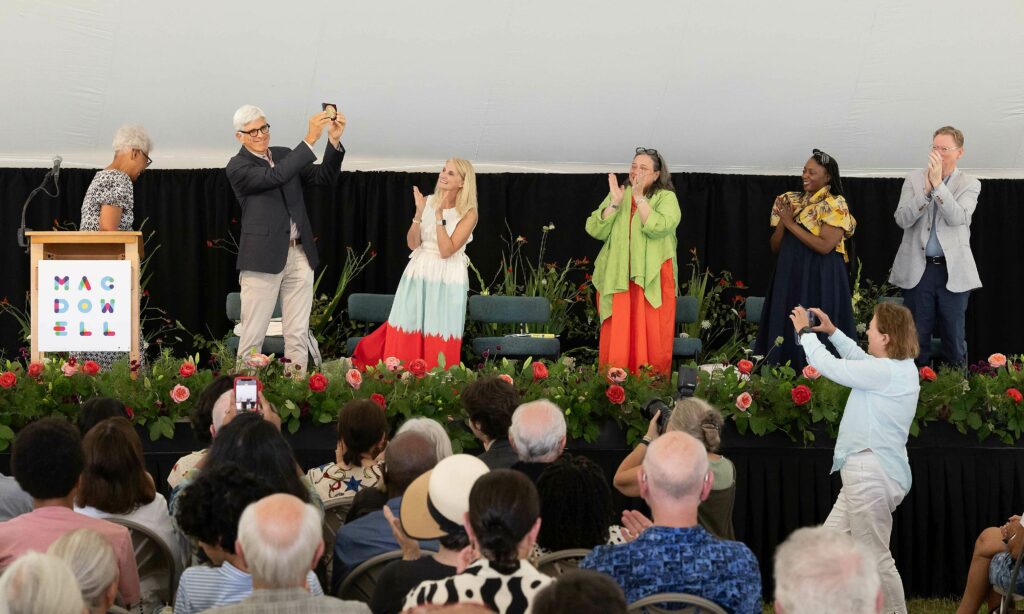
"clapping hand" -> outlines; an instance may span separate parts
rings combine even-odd
[[[653,525],[653,522],[637,510],[625,510],[622,515],[622,535],[626,542],[631,542],[637,538],[645,530]]]
[[[415,205],[415,218],[420,219],[425,208],[426,203],[426,199],[415,185],[413,188],[413,193]]]
[[[610,206],[617,207],[622,201],[624,193],[624,187],[618,183],[618,181],[614,173],[609,173],[608,176],[609,188],[611,199]]]
[[[399,519],[395,517],[389,507],[385,505],[382,509],[384,515],[391,529],[392,534],[402,551],[404,560],[416,560],[420,558],[421,554],[419,543],[412,539],[405,533],[403,528]]]
[[[930,191],[939,185],[942,181],[942,160],[941,155],[938,151],[932,150],[930,154],[926,174],[927,190]]]
[[[785,226],[788,227],[794,222],[795,218],[789,197],[785,195],[781,195],[776,198],[773,207],[773,213],[780,218],[780,223]]]

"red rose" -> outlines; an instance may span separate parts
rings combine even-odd
[[[934,370],[927,366],[922,366],[919,371],[920,378],[926,381],[935,381],[937,376]]]
[[[386,401],[385,397],[381,394],[377,393],[373,393],[370,397],[370,400],[375,403],[383,410],[386,406]]]
[[[549,375],[547,367],[543,363],[539,362],[532,363],[533,376],[534,380],[539,380],[546,379]]]
[[[327,388],[328,380],[322,373],[314,373],[309,377],[308,386],[312,392],[322,392]]]
[[[1009,398],[1013,400],[1015,404],[1020,404],[1024,400],[1024,396],[1018,389],[1014,388],[1010,388],[1006,390],[1006,394]]]
[[[128,419],[130,420],[134,418],[134,412],[132,407],[126,405],[125,408],[125,412]]]
[[[16,384],[17,380],[16,375],[10,371],[6,371],[0,375],[0,387],[7,389],[12,387]]]
[[[745,288],[745,286],[744,282],[740,280],[736,280],[734,283],[737,288]]]
[[[100,365],[94,361],[90,360],[86,360],[82,366],[81,370],[85,375],[93,376],[99,373],[101,369]]]
[[[42,374],[45,368],[43,364],[38,362],[33,362],[29,364],[27,371],[28,376],[34,378],[39,378]]]
[[[743,358],[742,360],[738,361],[737,366],[738,371],[742,374],[750,374],[754,366],[752,362]]]
[[[425,360],[421,358],[417,358],[408,363],[408,369],[415,377],[420,378],[424,377],[427,371],[427,365]]]
[[[502,373],[498,375],[498,378],[510,385],[514,386],[514,381],[512,377],[510,375]]]
[[[179,366],[179,375],[184,378],[191,377],[196,371],[196,366],[190,361],[184,362]]]
[[[626,394],[623,388],[617,384],[613,384],[608,386],[605,393],[610,402],[614,404],[620,404],[624,402]]]
[[[810,401],[812,396],[811,390],[805,385],[801,384],[791,389],[791,396],[795,405],[800,406],[804,405]]]

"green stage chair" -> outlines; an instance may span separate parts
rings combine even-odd
[[[240,292],[232,292],[227,295],[226,300],[226,314],[228,319],[236,324],[241,320]],[[284,341],[283,336],[266,336],[263,341],[262,353],[268,355],[273,354],[279,357],[284,355]],[[226,347],[233,353],[237,354],[239,341],[239,337],[233,334],[226,340]],[[280,304],[276,304],[271,318],[281,318]]]
[[[507,335],[500,337],[477,337],[472,340],[472,348],[475,353],[489,358],[499,356],[517,358],[533,357],[538,358],[557,358],[560,353],[560,343],[558,338],[540,338],[525,336],[525,323],[546,323],[550,317],[550,304],[547,298],[543,297],[473,295],[468,299],[468,319],[484,323],[519,324],[521,333],[517,335]]]
[[[348,317],[350,321],[362,323],[364,335],[369,333],[372,326],[383,324],[389,317],[394,299],[394,294],[352,293],[348,299]],[[346,354],[351,356],[357,344],[362,340],[363,336],[348,337],[346,344]]]
[[[749,296],[745,302],[745,320],[748,322],[759,323],[761,318],[761,314],[764,305],[765,297],[759,296]]]
[[[697,298],[693,296],[676,296],[676,314],[675,321],[677,329],[686,324],[697,322],[699,311]],[[702,351],[702,342],[699,337],[684,337],[675,336],[673,343],[673,359],[694,358]]]

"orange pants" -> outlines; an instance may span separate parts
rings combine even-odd
[[[649,365],[657,372],[668,376],[671,372],[673,341],[675,334],[676,294],[672,260],[666,260],[661,267],[660,275],[662,302],[661,307],[655,308],[646,300],[643,288],[631,281],[628,291],[612,294],[612,315],[604,320],[601,325],[599,347],[599,363],[603,368],[619,367],[636,374],[642,365]]]

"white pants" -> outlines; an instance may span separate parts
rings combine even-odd
[[[314,275],[301,246],[289,247],[287,261],[281,273],[273,274],[241,270],[239,277],[241,292],[241,331],[237,356],[242,357],[254,349],[260,353],[267,328],[280,294],[282,322],[286,358],[291,361],[289,366],[304,374],[307,366],[309,346],[309,322],[313,299],[313,287]]]
[[[869,450],[849,456],[841,470],[842,488],[824,526],[851,534],[854,539],[868,547],[876,558],[885,605],[882,612],[903,614],[907,612],[902,581],[890,551],[889,545],[893,521],[892,514],[906,494],[897,482],[885,474],[876,456]]]

